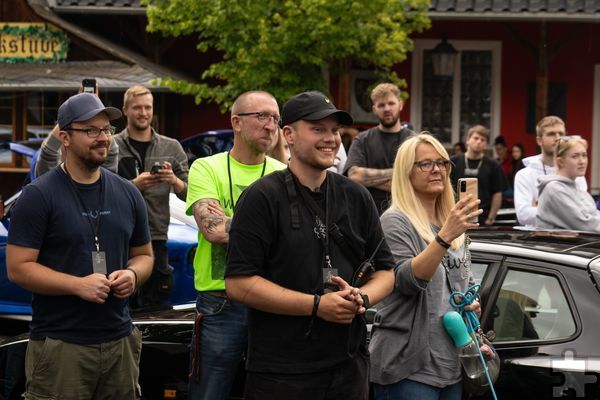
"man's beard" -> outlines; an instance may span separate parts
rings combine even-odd
[[[95,157],[94,158],[91,154],[87,157],[81,157],[81,160],[84,166],[89,170],[95,170],[106,162],[108,158],[108,150],[109,149],[104,146],[99,146],[91,148],[92,151],[96,149],[97,148],[106,148],[106,151],[105,156]]]
[[[381,119],[379,120],[381,125],[386,128],[390,128],[395,126],[399,120],[399,114],[395,116],[394,117],[391,122],[385,122],[385,119]]]

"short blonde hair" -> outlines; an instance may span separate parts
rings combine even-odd
[[[134,85],[126,90],[124,97],[123,103],[124,107],[127,107],[130,101],[134,98],[140,96],[149,94],[152,95],[151,91],[146,87],[142,85]]]
[[[556,167],[557,165],[557,158],[563,157],[575,144],[580,143],[582,144],[587,152],[588,148],[588,142],[584,139],[579,136],[564,136],[557,142],[554,153],[554,159]]]
[[[415,167],[414,163],[418,146],[425,144],[431,145],[439,154],[442,159],[449,160],[449,156],[443,145],[435,138],[427,132],[423,132],[409,138],[399,148],[394,163],[391,188],[392,202],[391,207],[396,208],[403,212],[413,224],[421,237],[428,243],[436,239],[428,217],[414,190],[410,178]],[[445,221],[455,204],[455,197],[450,178],[451,168],[446,171],[446,179],[444,183],[444,190],[436,200],[435,211],[440,221]],[[464,242],[464,234],[451,242],[452,249],[458,249]]]
[[[475,125],[470,128],[469,129],[467,133],[467,141],[471,136],[476,133],[485,138],[488,143],[489,143],[489,131],[485,126],[478,124],[479,125]]]
[[[381,83],[376,86],[371,92],[370,98],[373,104],[378,100],[389,95],[389,94],[393,94],[398,100],[401,100],[401,92],[397,85],[390,83]]]
[[[565,124],[564,121],[560,118],[556,116],[551,115],[549,116],[543,117],[538,123],[536,126],[536,135],[541,137],[543,133],[543,129],[549,126],[557,125],[561,125],[565,128]]]

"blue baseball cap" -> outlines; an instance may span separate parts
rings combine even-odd
[[[100,113],[105,112],[108,116],[110,121],[120,118],[122,115],[121,111],[113,107],[105,107],[101,100],[96,95],[89,93],[80,93],[69,98],[59,107],[58,114],[58,120],[59,128],[62,129],[69,126],[72,122],[81,122],[91,119]]]

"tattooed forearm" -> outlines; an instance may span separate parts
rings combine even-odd
[[[230,223],[231,218],[227,217],[219,202],[214,199],[202,199],[193,204],[193,214],[197,224],[205,238],[212,243],[228,243],[228,232],[227,227]]]
[[[392,169],[381,169],[358,167],[352,167],[349,171],[348,176],[353,180],[367,187],[378,187],[384,185],[389,185],[392,177]]]

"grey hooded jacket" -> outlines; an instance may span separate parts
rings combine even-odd
[[[600,232],[600,213],[597,209],[593,197],[588,193],[579,189],[574,180],[558,175],[538,176],[538,182],[539,198],[536,219],[536,226],[541,228],[562,229],[567,229],[585,231]]]

